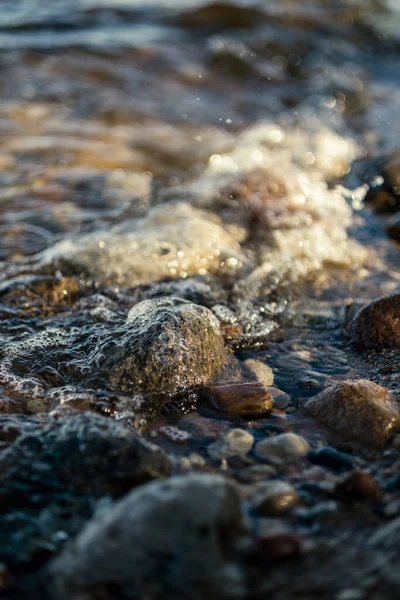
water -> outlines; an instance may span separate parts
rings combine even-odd
[[[178,470],[184,467],[179,461],[195,453],[207,462],[206,444],[232,425],[250,429],[259,440],[270,431],[293,429],[315,444],[327,442],[326,434],[302,413],[302,403],[333,379],[368,377],[399,392],[397,372],[380,370],[387,357],[357,355],[343,332],[346,303],[362,303],[399,287],[399,249],[385,234],[385,216],[374,214],[363,201],[368,188],[362,175],[379,155],[393,151],[399,143],[399,93],[400,9],[396,0],[299,0],[208,2],[204,0],[57,0],[2,1],[0,18],[0,386],[0,413],[44,419],[69,407],[97,412],[139,429],[175,456]],[[290,409],[260,419],[244,420],[211,412],[202,387],[181,390],[172,400],[141,387],[131,394],[107,371],[130,344],[128,313],[139,300],[178,295],[210,309],[218,319],[234,356],[216,384],[253,379],[243,362],[254,355],[273,369],[276,386],[291,396]],[[185,348],[175,348],[185,359]]]

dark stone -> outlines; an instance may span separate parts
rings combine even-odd
[[[336,486],[336,492],[344,501],[349,502],[365,501],[373,503],[377,502],[381,496],[381,491],[377,483],[369,474],[359,470],[355,470],[344,477]]]
[[[387,232],[389,236],[390,237],[396,241],[400,241],[400,215],[396,214],[388,220],[387,225]]]
[[[361,309],[350,323],[348,327],[348,332],[356,346],[361,349],[371,349],[400,348],[400,293],[397,292],[392,294],[376,299]]]
[[[92,514],[99,499],[106,497],[118,498],[137,485],[158,477],[168,475],[171,470],[171,464],[165,453],[119,423],[92,413],[71,411],[65,415],[52,417],[46,423],[37,418],[29,420],[23,417],[0,416],[0,439],[9,440],[0,451],[0,527],[3,532],[0,559],[8,563],[29,561],[44,549],[49,555],[71,535],[77,532]]]
[[[314,464],[329,468],[330,470],[341,472],[350,470],[354,468],[352,457],[346,453],[337,451],[337,450],[331,447],[325,447],[312,452],[308,455],[308,459]]]

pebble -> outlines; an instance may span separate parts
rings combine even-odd
[[[335,489],[338,495],[344,500],[349,502],[366,501],[373,503],[377,502],[380,498],[382,494],[376,481],[366,472],[359,470],[355,470],[347,475],[339,482],[337,484]]]
[[[355,346],[361,350],[368,349],[400,348],[400,293],[396,292],[379,298],[369,303],[359,311],[349,325],[347,330]]]
[[[348,380],[331,384],[321,392],[306,403],[306,409],[311,413],[313,417],[344,438],[358,442],[366,446],[381,447],[393,436],[400,424],[399,411],[392,396],[387,389],[367,380],[352,381]]]
[[[47,583],[54,600],[69,598],[99,599],[99,590],[118,590],[118,595],[129,600],[140,598],[190,598],[194,599],[243,597],[242,574],[229,559],[243,531],[243,527],[240,498],[233,484],[220,475],[191,473],[144,485],[130,493],[99,516],[95,516],[78,535],[50,565],[47,571]]]
[[[269,412],[274,407],[271,392],[260,383],[236,383],[218,384],[211,384],[204,388],[204,394],[210,406],[215,410],[228,416],[255,417]]]
[[[267,365],[259,360],[251,359],[245,360],[245,364],[249,369],[256,377],[258,381],[262,384],[267,387],[273,385],[274,379],[274,374],[272,368]]]
[[[271,386],[270,391],[271,393],[273,398],[274,408],[281,410],[288,408],[291,400],[290,396],[286,393],[279,389]]]
[[[258,515],[278,515],[287,511],[297,504],[298,500],[298,496],[296,490],[289,484],[281,480],[274,480],[260,483],[256,487],[255,492],[251,499],[251,509]]]
[[[354,465],[351,455],[343,452],[340,452],[331,447],[323,447],[310,453],[308,457],[310,461],[314,464],[326,467],[331,469],[334,471],[347,471],[353,469]]]
[[[278,563],[287,559],[300,556],[303,552],[303,542],[301,537],[294,533],[288,533],[271,533],[258,538],[257,541],[258,548],[261,553],[263,559],[269,562]]]
[[[110,373],[110,380],[113,387],[121,391],[129,392],[140,389],[147,392],[174,394],[180,390],[208,382],[222,367],[226,360],[227,356],[218,320],[210,310],[177,297],[171,296],[166,298],[145,300],[137,304],[130,310],[126,323],[120,333],[121,337],[117,347],[112,347],[112,354],[106,345],[109,340],[104,343],[104,347],[97,350],[108,356],[102,367],[108,366]]]
[[[271,437],[267,438],[257,443],[255,450],[257,456],[264,460],[277,464],[281,464],[295,461],[305,456],[309,453],[310,449],[308,442],[302,437],[292,433],[284,433]]]
[[[210,456],[213,460],[220,460],[236,456],[244,457],[249,453],[254,443],[254,437],[248,432],[242,429],[232,429],[227,433],[223,434],[217,441],[209,445],[207,449]]]
[[[387,232],[390,238],[394,239],[396,241],[400,241],[400,215],[396,214],[389,219],[386,226]]]

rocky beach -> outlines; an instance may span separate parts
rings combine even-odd
[[[400,284],[400,7],[395,0],[57,0],[4,1],[0,16],[0,540],[0,598],[7,600],[295,600],[392,600],[400,594]]]

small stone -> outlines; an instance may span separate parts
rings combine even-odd
[[[251,509],[258,515],[277,515],[286,512],[296,505],[298,498],[296,490],[289,484],[280,480],[273,480],[258,484],[256,487],[255,493],[251,499]]]
[[[388,233],[389,237],[395,240],[396,241],[400,241],[400,215],[396,214],[388,220],[386,228]]]
[[[397,292],[377,299],[371,302],[361,309],[350,323],[347,329],[350,336],[354,344],[361,350],[368,349],[400,348],[400,293]]]
[[[147,392],[173,394],[189,387],[206,383],[215,375],[225,362],[227,355],[218,320],[209,309],[192,303],[186,300],[171,296],[167,298],[144,300],[133,307],[121,332],[122,338],[112,354],[106,346],[109,341],[105,342],[104,347],[96,350],[96,355],[101,352],[109,354],[102,367],[107,366],[110,371],[110,380],[114,388],[123,391],[143,390]]]
[[[274,380],[274,376],[272,368],[267,365],[259,360],[251,359],[246,359],[245,364],[255,376],[258,381],[267,387],[273,385]]]
[[[208,453],[213,460],[220,460],[229,458],[235,456],[245,457],[250,451],[254,442],[254,437],[246,431],[242,429],[233,429],[222,435],[219,440],[208,446]]]
[[[260,383],[234,383],[209,385],[204,389],[204,393],[211,407],[218,411],[227,415],[249,417],[255,417],[269,412],[273,406],[273,400],[270,392],[265,386]]]
[[[367,446],[382,447],[394,434],[400,424],[399,412],[394,399],[387,389],[367,380],[358,380],[356,381],[342,381],[330,385],[306,403],[306,409],[311,413],[313,417],[344,438],[356,441]]]
[[[315,450],[309,454],[308,459],[314,464],[329,468],[335,471],[341,472],[351,470],[354,466],[352,456],[346,453],[337,451],[337,450],[331,447],[326,447]]]
[[[280,464],[295,461],[305,456],[309,453],[310,449],[308,442],[302,437],[292,433],[284,433],[263,440],[257,443],[255,449],[256,454],[262,459],[276,464]]]
[[[378,501],[382,494],[375,480],[366,472],[359,470],[355,470],[349,474],[336,485],[336,491],[342,499],[348,502],[366,501],[373,503]]]
[[[257,543],[258,547],[263,559],[269,562],[278,563],[293,557],[300,556],[303,551],[303,546],[302,539],[294,533],[271,533],[258,538]]]
[[[284,410],[288,408],[291,400],[290,396],[286,393],[279,389],[271,386],[270,391],[272,395],[274,406],[274,408],[281,410]]]
[[[0,590],[6,588],[11,584],[12,578],[11,574],[7,567],[4,563],[0,562]]]
[[[48,571],[47,580],[53,599],[78,598],[93,600],[99,598],[99,590],[118,590],[118,595],[129,600],[140,598],[191,598],[198,600],[205,598],[243,598],[243,588],[240,574],[228,557],[232,555],[243,528],[240,499],[234,486],[225,477],[209,474],[191,474],[171,477],[165,481],[147,484],[129,494],[100,516],[93,518],[72,543],[52,562]]]

